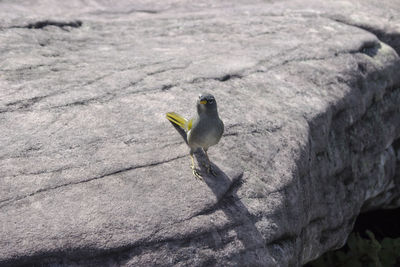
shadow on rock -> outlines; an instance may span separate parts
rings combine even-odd
[[[211,166],[216,175],[208,174],[206,164],[207,160],[205,154],[200,148],[194,154],[204,182],[211,190],[215,194],[217,201],[214,205],[200,212],[196,215],[207,215],[219,210],[223,211],[226,216],[229,220],[229,224],[222,229],[215,229],[221,238],[221,242],[216,242],[215,249],[219,249],[228,243],[233,242],[232,238],[238,240],[237,248],[231,251],[230,261],[245,265],[249,263],[264,265],[272,262],[272,260],[266,252],[266,248],[265,241],[255,225],[256,221],[256,217],[250,213],[246,206],[238,196],[237,192],[243,182],[243,172],[239,173],[236,177],[230,177],[211,161]],[[171,123],[181,136],[187,144],[187,134],[183,129],[172,123]],[[232,231],[236,233],[236,237],[232,237]],[[210,228],[210,233],[214,230]]]
[[[204,152],[199,150],[195,154],[205,184],[210,188],[217,198],[217,203],[204,211],[197,215],[203,215],[210,214],[218,210],[222,210],[229,220],[229,225],[221,231],[216,230],[221,237],[223,243],[224,238],[232,239],[232,235],[228,233],[234,231],[236,234],[236,238],[240,243],[234,254],[233,252],[231,258],[233,262],[245,265],[251,262],[256,264],[258,263],[263,265],[272,261],[265,252],[266,245],[263,237],[257,228],[255,224],[257,220],[255,216],[251,214],[246,206],[236,193],[243,183],[243,172],[236,176],[231,178],[216,165],[210,162],[216,175],[208,174],[205,166],[206,158]],[[227,240],[225,241],[232,242],[232,240]]]

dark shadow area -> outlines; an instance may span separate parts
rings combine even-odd
[[[359,262],[366,258],[360,256],[360,252],[355,250],[348,242],[356,242],[353,240],[357,240],[360,251],[362,246],[367,251],[372,254],[375,252],[372,249],[368,250],[366,243],[361,244],[360,239],[369,240],[372,238],[367,234],[368,231],[372,232],[374,237],[380,244],[381,248],[379,248],[385,251],[380,255],[380,259],[382,266],[400,266],[400,251],[397,252],[397,261],[393,260],[390,264],[384,261],[391,253],[388,248],[394,247],[395,241],[389,246],[385,246],[382,242],[385,238],[389,238],[393,240],[400,238],[400,208],[395,209],[385,210],[378,210],[362,213],[357,218],[352,233],[344,246],[337,250],[328,252],[321,256],[316,260],[303,266],[306,267],[314,267],[324,265],[328,267],[333,266],[342,266],[341,261],[337,258],[335,258],[339,253],[351,255],[350,259],[346,261]],[[359,236],[358,239],[354,239],[354,236]],[[389,243],[386,239],[387,244]]]
[[[362,214],[357,217],[353,230],[353,232],[359,233],[363,237],[367,238],[368,236],[365,234],[366,230],[373,232],[377,240],[381,240],[385,237],[396,238],[400,237],[400,208],[395,209],[385,210],[379,210],[367,212]]]
[[[376,56],[379,50],[380,48],[381,50],[381,44],[377,42],[365,42],[361,49],[360,48],[360,52],[365,54],[371,57],[372,57]]]

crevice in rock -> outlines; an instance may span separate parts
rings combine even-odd
[[[376,55],[377,55],[379,49],[381,48],[381,44],[378,42],[365,42],[359,50],[358,52],[365,54],[371,57],[373,57]]]
[[[171,84],[167,84],[165,86],[164,84],[161,88],[161,91],[166,91],[172,88],[173,87],[175,86]]]
[[[221,77],[215,78],[217,80],[221,82],[224,82],[232,79],[239,78],[239,79],[243,77],[242,76],[237,74],[227,74]]]
[[[383,210],[377,210],[363,213],[358,216],[354,225],[353,232],[358,232],[361,236],[367,237],[364,232],[367,230],[373,231],[379,241],[385,237],[395,238],[400,237],[400,228],[398,227],[398,223],[400,220],[400,208],[395,209]]]
[[[400,136],[399,138],[395,139],[392,144],[394,150],[398,158],[399,161],[400,159]]]
[[[193,63],[191,62],[188,63],[183,66],[176,66],[167,68],[154,71],[147,73],[147,75],[153,75],[162,73],[174,70],[179,70],[186,69]]]
[[[92,12],[90,12],[90,14],[99,15],[104,15],[102,14],[109,15],[127,15],[135,13],[139,13],[154,14],[158,14],[162,12],[160,10],[142,9],[129,9],[131,10],[121,11],[114,11],[104,10]]]
[[[10,70],[11,69],[0,69],[0,71],[9,72],[13,71],[14,72],[22,72],[28,70],[33,70],[37,69],[41,67],[49,67],[52,65],[42,64],[39,64],[35,65],[30,65],[14,69]]]
[[[77,28],[81,27],[82,25],[82,21],[78,20],[68,21],[63,21],[47,20],[43,20],[41,21],[33,22],[26,25],[20,26],[12,26],[8,28],[17,28],[36,29],[42,29],[48,26],[55,26],[60,28],[66,31],[66,27]]]
[[[90,85],[92,84],[102,80],[103,79],[111,76],[116,72],[110,72],[112,73],[105,74],[100,76],[88,81],[81,85],[84,86]]]
[[[188,82],[193,84],[195,83],[199,83],[208,80],[214,80],[222,82],[225,82],[234,79],[238,78],[239,79],[243,78],[243,76],[238,74],[226,74],[220,77],[198,77]]]
[[[143,9],[130,9],[132,10],[118,12],[118,13],[125,14],[139,13],[156,14],[160,13],[161,12],[157,10]]]
[[[342,55],[350,54],[351,55],[362,53],[372,57],[376,55],[381,47],[381,44],[378,42],[364,42],[361,47],[356,49],[339,51],[332,54],[332,56],[328,56],[316,57],[312,56],[308,57],[296,57],[284,60],[278,64],[266,66],[265,63],[268,62],[268,59],[264,59],[259,61],[255,66],[248,69],[244,69],[242,72],[247,74],[240,77],[242,78],[248,76],[255,73],[267,73],[277,68],[293,63],[299,62],[318,61],[333,59]],[[266,67],[266,69],[262,69],[258,68],[259,66]],[[291,50],[295,51],[298,47],[291,49]],[[195,79],[194,82],[200,82]],[[277,55],[274,57],[281,56],[282,55]],[[196,78],[201,80],[202,78]]]
[[[400,220],[400,208],[395,209],[383,210],[377,210],[364,213],[360,214],[355,220],[354,225],[352,232],[353,234],[355,233],[359,234],[362,238],[366,239],[370,239],[366,232],[371,231],[378,242],[381,243],[384,238],[388,238],[393,239],[400,237],[400,228],[398,227],[398,223]],[[337,247],[341,247],[337,250],[343,252],[348,252],[350,248],[347,243],[342,246]],[[313,266],[312,264],[307,264],[303,266],[305,267]]]
[[[18,110],[22,110],[27,109],[46,98],[56,95],[59,92],[54,92],[47,95],[37,96],[31,98],[25,99],[20,100],[12,102],[5,104],[6,108],[0,109],[0,113],[10,112]]]
[[[391,32],[387,32],[381,29],[375,28],[372,26],[367,25],[358,23],[352,23],[344,19],[332,16],[328,16],[327,18],[340,23],[351,26],[356,27],[369,32],[373,34],[382,42],[387,44],[393,48],[397,53],[398,54],[400,54],[400,33]]]

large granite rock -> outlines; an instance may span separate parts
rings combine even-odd
[[[363,210],[400,207],[398,157],[400,129],[400,2],[371,0],[347,1],[246,1],[232,3],[228,1],[135,1],[131,3],[124,1],[41,1],[34,4],[29,1],[2,0],[0,7],[0,266],[15,266],[25,264],[150,266],[154,265],[203,266],[209,265],[298,266],[315,258],[326,251],[343,245],[358,214]],[[165,112],[174,111],[189,116],[195,112],[194,101],[200,91],[216,95],[226,131],[219,145],[210,149],[210,156],[217,170],[217,177],[205,177],[205,182],[197,181],[191,174],[188,150],[180,136],[165,118]]]

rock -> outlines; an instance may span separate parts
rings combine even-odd
[[[363,0],[334,2],[302,1],[267,1],[218,2],[146,1],[90,2],[74,0],[61,4],[57,1],[41,1],[35,5],[22,1],[0,1],[0,8],[0,208],[0,266],[14,266],[26,264],[90,266],[107,265],[140,266],[166,265],[191,266],[300,266],[327,251],[343,245],[359,213],[366,210],[399,207],[400,63],[398,55],[400,48],[400,4],[396,1]],[[218,175],[200,182],[192,176],[187,148],[181,137],[164,117],[166,112],[173,111],[189,116],[195,112],[194,101],[200,91],[215,94],[226,130],[220,143],[208,151]]]

